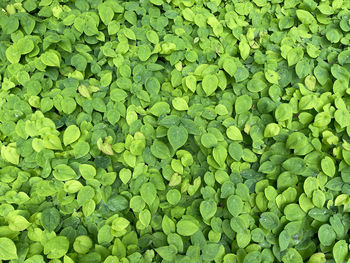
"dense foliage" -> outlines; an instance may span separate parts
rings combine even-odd
[[[246,263],[273,262],[296,263],[349,263],[350,193],[350,0],[116,0],[2,0],[0,14],[1,39],[0,44],[1,87],[0,92],[0,262],[25,263],[64,262],[146,263],[157,262],[198,263],[203,262]]]

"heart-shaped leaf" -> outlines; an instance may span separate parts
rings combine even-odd
[[[186,129],[182,126],[173,126],[169,128],[167,133],[168,139],[170,143],[174,150],[178,149],[183,146],[186,142],[188,138],[188,133]]]

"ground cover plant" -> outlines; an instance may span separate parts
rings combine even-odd
[[[106,0],[2,0],[0,4],[0,84],[0,262],[23,263],[70,263],[74,262],[137,263],[159,262],[198,263],[202,262],[247,263],[283,262],[288,263],[349,263],[350,191],[350,10],[350,0],[144,0],[136,1]]]

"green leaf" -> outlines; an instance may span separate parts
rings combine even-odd
[[[147,184],[143,184],[140,190],[140,193],[143,200],[150,206],[154,201],[157,194],[157,193],[156,189],[152,183],[145,183]]]
[[[286,253],[283,255],[282,260],[283,263],[303,263],[303,259],[301,255],[299,253],[295,248],[288,248]]]
[[[1,150],[1,157],[6,161],[13,164],[18,165],[19,163],[19,157],[20,157],[18,153],[17,152],[16,145],[14,144],[9,144],[8,146],[2,145]]]
[[[334,29],[327,30],[326,35],[327,40],[328,40],[332,43],[338,43],[340,40],[342,36],[342,35],[337,29],[333,28]]]
[[[243,140],[243,137],[240,130],[235,126],[231,126],[227,128],[226,133],[227,137],[231,140],[235,141],[239,141]]]
[[[90,150],[90,146],[87,142],[83,141],[79,141],[72,145],[73,151],[75,158],[80,158],[86,155],[87,155]]]
[[[291,240],[291,238],[287,230],[283,230],[279,235],[279,242],[280,250],[282,251],[288,248],[289,244]]]
[[[272,123],[268,124],[265,128],[264,133],[264,137],[268,138],[276,136],[280,133],[280,128],[278,124],[275,123]]]
[[[348,254],[348,245],[345,240],[340,240],[336,242],[336,243],[333,247],[333,257],[336,263],[340,263],[345,261]]]
[[[241,82],[245,80],[249,77],[249,71],[244,66],[240,66],[238,67],[237,65],[237,69],[235,73],[234,72],[234,77],[237,83]]]
[[[189,220],[185,219],[181,219],[176,225],[176,227],[177,233],[183,236],[191,236],[198,231],[199,228],[198,227],[195,223]]]
[[[76,252],[80,254],[84,254],[88,253],[90,249],[93,245],[92,241],[89,237],[85,235],[81,235],[76,238],[73,244],[73,247]]]
[[[153,44],[155,44],[155,45],[159,43],[159,38],[157,34],[154,30],[149,30],[146,32],[146,36],[149,41]]]
[[[328,176],[333,177],[335,174],[335,166],[334,162],[330,157],[326,156],[321,162],[322,171]]]
[[[305,169],[306,167],[304,159],[297,157],[293,157],[289,158],[285,161],[282,163],[282,167],[285,169],[294,173],[297,173]]]
[[[169,246],[164,246],[156,248],[155,250],[159,255],[161,258],[167,261],[173,261],[175,256],[177,252],[177,250],[175,246],[171,245]],[[150,2],[161,1],[159,0],[153,0]]]
[[[124,168],[119,172],[119,176],[121,180],[124,184],[127,184],[131,178],[132,175],[130,170],[125,168]]]
[[[62,257],[68,252],[69,246],[69,240],[64,236],[56,236],[44,243],[44,254],[47,255],[47,258],[52,259],[57,259]]]
[[[204,220],[208,220],[214,216],[217,210],[217,205],[215,201],[211,200],[204,200],[206,201],[202,201],[200,205],[200,212]]]
[[[292,109],[290,105],[285,103],[281,103],[277,108],[275,112],[275,116],[276,120],[280,122],[280,121],[284,121],[289,120],[291,119],[293,114]]]
[[[186,142],[188,138],[188,133],[186,129],[182,126],[172,126],[168,129],[167,136],[169,141],[174,150],[176,150],[182,147]]]
[[[326,262],[326,258],[324,253],[318,252],[320,253],[316,253],[311,256],[308,261],[308,263],[315,263],[322,262]]]
[[[50,50],[48,51],[47,51],[40,56],[41,61],[44,65],[54,67],[60,67],[60,59],[59,57],[54,51]]]
[[[295,47],[297,48],[292,48],[288,53],[287,58],[288,62],[288,66],[292,66],[296,64],[303,58],[304,52],[302,48],[303,47]]]
[[[176,189],[172,189],[170,190],[169,190],[166,196],[167,198],[167,200],[170,204],[175,205],[180,201],[181,197],[181,193]]]
[[[115,102],[121,102],[125,100],[128,96],[127,92],[124,91],[124,90],[116,88],[116,89],[111,90],[110,95],[111,100]]]
[[[53,175],[57,180],[64,181],[73,179],[77,176],[74,170],[69,166],[65,164],[59,164],[54,168]]]
[[[234,142],[230,144],[228,150],[229,154],[235,161],[239,161],[243,155],[243,151],[242,147],[239,143],[235,142]]]
[[[87,61],[85,57],[83,55],[78,54],[74,55],[71,59],[71,63],[77,70],[81,71],[85,71],[87,65]],[[88,95],[87,97],[89,97]]]
[[[150,110],[150,112],[154,115],[159,117],[160,116],[164,114],[166,114],[170,113],[170,107],[168,103],[164,102],[156,102],[158,103],[154,104]]]
[[[68,126],[63,135],[63,142],[65,146],[66,146],[74,142],[79,139],[80,135],[81,135],[80,130],[76,125],[72,125]]]
[[[159,140],[155,140],[151,147],[150,148],[152,154],[157,158],[162,159],[166,159],[170,157],[171,156],[170,151],[167,145],[163,143],[163,142]]]
[[[304,58],[297,62],[295,69],[297,76],[301,79],[307,76],[312,74],[313,65],[309,59]]]
[[[9,225],[9,229],[12,231],[22,231],[26,229],[31,225],[25,217],[18,215],[9,215],[8,218]]]
[[[231,215],[235,217],[239,215],[242,211],[243,207],[243,203],[241,198],[239,196],[235,195],[231,195],[227,200],[227,208]]]
[[[101,19],[104,24],[107,25],[111,22],[114,16],[114,12],[112,7],[107,4],[109,3],[102,3],[98,5],[98,12]]]
[[[144,61],[148,60],[152,53],[152,52],[149,46],[147,45],[143,45],[139,46],[138,52],[138,56],[140,60],[140,61]]]
[[[17,249],[14,243],[11,239],[4,237],[0,237],[0,260],[9,260],[16,259],[18,258],[17,253]]]
[[[83,205],[95,196],[95,192],[93,188],[92,187],[87,185],[87,186],[82,187],[79,191],[77,195],[77,201],[78,205],[82,206]]]
[[[167,235],[172,232],[175,232],[175,223],[166,215],[164,215],[162,222],[162,228],[163,232]]]
[[[317,191],[316,189],[313,193],[312,200],[312,202],[316,207],[321,208],[324,206],[326,199],[325,195],[322,191],[317,189]]]
[[[326,127],[331,121],[331,115],[327,112],[322,112],[318,113],[315,117],[314,122],[314,126],[319,127]]]
[[[217,254],[218,256],[220,252],[220,246],[221,248],[223,247],[219,245],[221,244],[209,243],[205,245],[203,249],[203,260],[208,261],[213,261],[217,258]]]
[[[190,75],[186,77],[185,80],[186,85],[188,88],[189,89],[194,93],[196,90],[197,81],[195,76],[191,75]]]
[[[327,69],[319,65],[317,65],[314,69],[314,74],[317,80],[321,85],[325,85],[329,78],[329,73]]]
[[[111,242],[113,239],[114,238],[111,232],[111,227],[108,225],[104,225],[99,229],[97,239],[99,244],[103,244]]]
[[[33,41],[27,38],[23,38],[19,40],[18,41],[16,44],[17,48],[22,55],[24,54],[28,54],[29,53],[34,49],[34,45]]]
[[[17,45],[13,45],[8,47],[5,53],[7,59],[10,63],[14,64],[19,62],[21,57],[21,52],[18,47]]]
[[[218,163],[220,167],[224,167],[225,166],[225,162],[227,157],[227,152],[226,148],[221,145],[217,145],[213,150],[213,154],[214,160]]]
[[[188,110],[188,105],[185,99],[177,97],[172,100],[172,104],[175,109],[179,111],[184,111]]]
[[[214,134],[210,133],[204,133],[201,137],[201,142],[203,146],[207,148],[211,148],[217,146],[218,141]]]
[[[345,109],[339,109],[335,111],[334,115],[336,122],[341,126],[339,127],[344,128],[350,126],[350,113]]]
[[[236,114],[240,114],[246,112],[250,110],[252,106],[252,98],[250,96],[246,95],[242,95],[238,97],[237,98],[235,104],[235,108]]]
[[[212,74],[211,74],[204,76],[204,77],[202,81],[202,87],[207,97],[213,94],[216,90],[218,86],[219,81],[217,76]]]
[[[232,77],[233,77],[237,69],[237,67],[234,59],[230,57],[227,58],[226,57],[223,63],[223,69]]]
[[[278,73],[270,69],[268,69],[265,73],[265,77],[268,82],[272,84],[278,84],[278,83],[280,79],[280,77]]]
[[[338,56],[338,60],[339,64],[343,65],[344,64],[349,64],[350,62],[350,50],[345,50],[341,52],[340,52]]]
[[[265,212],[261,214],[259,221],[260,223],[265,229],[272,230],[278,227],[279,225],[279,219],[276,214],[275,214],[272,212]]]
[[[305,216],[305,212],[302,210],[298,204],[289,204],[285,207],[284,211],[285,217],[286,215],[287,220],[292,221],[302,220]]]
[[[323,224],[318,230],[318,237],[320,241],[321,244],[325,246],[330,246],[334,241],[336,237],[336,235],[332,227],[328,224]]]
[[[60,215],[57,209],[55,208],[48,208],[44,210],[41,215],[41,222],[44,228],[50,232],[56,229],[60,222]]]
[[[240,41],[239,46],[240,53],[243,60],[247,59],[249,55],[250,51],[250,47],[246,40],[245,39],[242,41]]]
[[[304,24],[309,25],[313,24],[317,24],[316,20],[313,15],[309,12],[305,10],[298,9],[297,11],[296,9],[296,14],[299,20]]]

